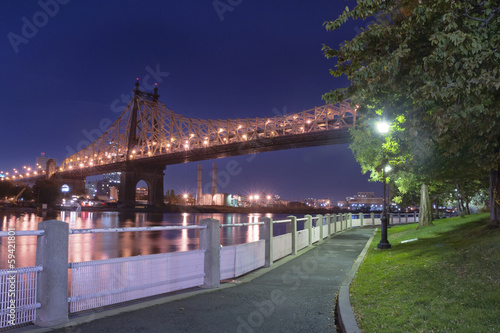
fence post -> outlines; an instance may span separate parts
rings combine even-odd
[[[205,274],[203,288],[217,288],[220,284],[220,251],[219,222],[218,220],[209,218],[210,219],[204,219],[200,221],[200,225],[205,225],[207,229],[201,229],[200,231],[199,248],[205,250],[204,268]]]
[[[310,215],[306,215],[303,217],[307,218],[307,219],[305,223],[306,224],[304,229],[308,228],[308,247],[311,247],[312,245],[312,216]]]
[[[409,213],[407,212],[406,211],[405,218],[405,222],[407,225],[408,221],[408,217]]]
[[[273,263],[273,219],[271,218],[263,218],[260,220],[264,222],[263,231],[263,236],[264,237],[260,238],[265,240],[265,263],[264,267],[271,267]]]
[[[323,240],[323,216],[320,214],[318,214],[317,217],[316,227],[317,227],[319,226],[320,230],[319,228],[320,233],[319,242],[322,242]]]
[[[330,237],[331,233],[331,215],[329,214],[325,214],[325,223],[327,226],[327,237]]]
[[[346,226],[342,229],[345,230],[347,229],[347,223],[348,225],[347,218],[348,220],[348,215],[349,214],[345,213],[343,215],[343,224]]]
[[[401,212],[398,213],[399,224],[401,224]]]
[[[350,213],[348,214],[349,222],[349,228],[353,229],[352,228],[352,213]]]
[[[360,226],[363,227],[363,214],[361,211],[359,214],[360,224]]]
[[[36,265],[43,265],[43,270],[37,274],[37,302],[41,303],[41,308],[36,311],[35,325],[46,327],[67,323],[69,321],[68,316],[68,254],[69,232],[69,225],[65,222],[54,220],[49,220],[38,223],[38,230],[44,230],[45,234],[41,236],[37,236],[36,261]]]
[[[370,217],[372,222],[372,225],[375,225],[375,215],[372,211],[372,213],[370,213]]]
[[[290,225],[290,230],[292,237],[292,242],[291,240],[292,248],[292,255],[296,255],[297,251],[297,220],[296,216],[288,216],[287,218],[291,220]]]
[[[390,213],[390,224],[393,225],[394,223],[394,214],[392,213]]]
[[[334,234],[337,233],[337,225],[338,215],[336,214],[332,214],[331,219],[331,224],[333,220],[333,232]]]

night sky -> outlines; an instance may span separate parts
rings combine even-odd
[[[42,151],[59,162],[105,130],[102,125],[116,119],[130,97],[137,76],[143,90],[158,82],[160,101],[173,111],[187,117],[209,119],[271,117],[277,114],[297,112],[325,104],[320,98],[326,91],[348,85],[346,78],[334,78],[329,73],[334,61],[325,59],[321,51],[322,43],[335,48],[345,40],[352,38],[363,22],[351,24],[336,32],[326,32],[322,23],[338,16],[350,1],[194,1],[143,1],[133,0],[96,2],[41,0],[47,4],[45,9],[36,1],[3,1],[0,22],[2,40],[0,50],[1,67],[0,100],[0,172],[33,164]],[[271,152],[216,160],[219,171],[223,171],[230,160],[237,160],[243,171],[238,175],[220,180],[219,192],[247,194],[264,190],[269,194],[277,194],[286,199],[297,199],[310,197],[340,200],[359,191],[373,191],[380,195],[382,184],[369,183],[346,145],[337,145]],[[165,189],[195,193],[198,162],[169,166],[165,172]],[[204,169],[204,184],[210,181],[211,166],[214,160],[202,162]],[[218,12],[213,3],[220,5]]]

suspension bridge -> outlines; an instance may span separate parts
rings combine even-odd
[[[63,160],[60,166],[56,166],[55,160],[48,160],[46,172],[35,172],[13,175],[1,179],[16,181],[37,178],[50,178],[62,184],[68,184],[74,189],[85,189],[85,177],[121,171],[119,202],[122,206],[132,206],[135,202],[135,186],[141,179],[147,183],[149,190],[149,203],[155,205],[163,204],[163,183],[164,171],[167,165],[286,149],[346,143],[350,140],[348,129],[356,123],[356,110],[351,108],[347,101],[334,105],[329,104],[300,112],[261,118],[213,120],[188,118],[174,112],[159,101],[158,89],[155,85],[153,93],[140,91],[138,79],[133,92],[133,97],[116,121],[98,138],[88,146]]]

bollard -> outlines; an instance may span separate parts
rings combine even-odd
[[[264,267],[271,267],[273,263],[273,219],[271,218],[263,218],[260,220],[264,222],[263,229],[263,234],[261,238],[265,240],[265,263]]]
[[[205,250],[205,255],[204,266],[205,274],[203,288],[218,288],[220,285],[220,248],[219,225],[219,220],[208,218],[210,219],[204,219],[200,221],[200,225],[204,225],[208,228],[200,230],[199,248]]]
[[[297,218],[294,216],[288,216],[287,218],[291,220],[290,225],[290,230],[292,237],[292,255],[296,255],[297,251]]]
[[[311,247],[312,245],[312,216],[310,215],[306,215],[303,217],[307,218],[304,229],[306,229],[307,227],[308,233],[308,247]]]
[[[318,227],[319,225],[320,231],[320,235],[319,242],[322,242],[323,240],[323,216],[320,214],[318,214],[317,217],[316,227]]]
[[[37,302],[41,303],[41,308],[36,313],[35,325],[46,327],[67,323],[69,321],[68,316],[68,255],[69,227],[67,223],[55,220],[49,220],[38,223],[38,230],[45,230],[45,234],[41,236],[37,236],[36,261],[36,266],[41,265],[44,269],[37,275]]]

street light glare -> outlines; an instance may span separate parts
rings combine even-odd
[[[384,121],[380,121],[376,123],[376,127],[378,132],[382,134],[384,134],[388,133],[390,128],[390,124],[388,122]]]
[[[388,172],[392,170],[392,167],[389,165],[388,164],[385,168],[385,172]]]

